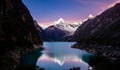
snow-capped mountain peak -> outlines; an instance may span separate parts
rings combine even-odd
[[[93,19],[95,17],[91,14],[89,14],[88,18],[87,18],[83,20],[82,20],[81,24],[89,19]]]
[[[61,19],[58,19],[58,21],[55,21],[54,24],[55,25],[62,23],[64,23],[64,19],[63,18],[59,18]]]
[[[58,28],[65,31],[70,32],[68,33],[73,34],[77,28],[78,26],[79,28],[80,24],[75,22],[70,24],[69,24],[62,19],[64,18],[61,18],[57,21],[53,22],[53,24],[51,24]]]
[[[91,13],[88,18],[91,19],[95,18],[94,17]]]
[[[59,22],[63,23],[65,21],[63,20],[65,19],[61,18],[56,22],[58,22],[61,23]]]

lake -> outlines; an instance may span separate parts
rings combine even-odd
[[[76,67],[80,67],[81,70],[88,70],[89,65],[87,63],[89,60],[89,58],[91,54],[88,53],[82,50],[78,49],[71,48],[71,45],[75,44],[75,42],[44,42],[44,46],[42,47],[46,48],[42,51],[39,51],[43,53],[42,54],[38,59],[36,65],[45,69],[46,70],[70,70],[70,68]]]

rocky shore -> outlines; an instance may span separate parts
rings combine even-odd
[[[120,47],[119,46],[107,45],[93,44],[83,43],[85,44],[75,44],[71,47],[74,48],[81,49],[86,51],[90,53],[95,55],[95,57],[91,57],[90,60],[89,64],[91,64],[89,65],[93,67],[93,70],[114,70],[118,69],[116,70],[120,69],[118,66],[119,66],[120,62]]]
[[[37,52],[40,50],[42,49],[38,49],[42,47],[40,46],[39,48],[35,49],[32,45],[32,44],[29,43],[28,45],[26,42],[26,45],[21,45],[13,43],[15,44],[13,44],[9,42],[5,41],[1,41],[3,42],[0,42],[1,51],[0,52],[0,70],[28,70],[28,69],[30,70],[34,70],[36,66],[36,62],[38,58],[40,55],[41,54]],[[27,56],[26,55],[27,59],[28,60],[33,59],[33,61],[25,61],[25,58],[23,56],[27,53],[29,53],[29,56],[32,56],[32,53],[34,53],[34,56],[35,56],[35,52],[36,53],[39,55],[36,55],[36,57],[33,57],[35,58],[34,59],[29,57]]]

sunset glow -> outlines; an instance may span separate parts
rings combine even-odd
[[[104,11],[105,10],[113,6],[115,3],[120,2],[120,0],[23,0],[23,1],[30,11],[30,12],[34,19],[38,21],[39,24],[49,25],[52,24],[52,23],[60,18],[63,18],[66,22],[71,23],[76,22],[80,22],[80,21],[85,19],[88,18],[89,14],[92,14],[94,16],[98,15]]]

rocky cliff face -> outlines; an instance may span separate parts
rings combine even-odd
[[[25,52],[29,51],[30,53],[33,49],[32,43],[33,45],[33,43],[39,45],[43,44],[42,43],[42,41],[40,39],[39,34],[38,36],[37,31],[34,25],[34,22],[31,15],[30,14],[30,13],[23,3],[22,2],[21,0],[0,0],[0,55],[1,53],[0,60],[0,67],[1,65],[0,69],[3,70],[14,70],[16,67],[18,63],[19,65],[21,54],[23,54]]]
[[[34,22],[36,28],[41,40],[43,41],[44,39],[44,30],[40,27],[42,26],[39,26],[37,21],[35,19]]]
[[[106,37],[104,33],[106,32],[103,33],[104,29],[109,29],[107,28],[111,25],[113,25],[117,26],[118,25],[119,26],[119,24],[114,24],[120,17],[120,3],[117,3],[116,5],[105,11],[99,15],[97,16],[93,19],[87,21],[82,24],[76,31],[74,35],[77,41],[81,41],[87,39],[91,39],[91,36],[93,40],[94,39],[96,38],[96,40],[101,39],[103,40],[103,35],[105,39]],[[114,28],[118,30],[117,32],[114,32],[113,28],[112,30],[110,30],[109,34],[111,31],[112,36],[113,36],[119,33],[119,27],[118,27]],[[106,31],[107,33],[109,32],[107,31]]]
[[[0,26],[2,26],[2,31],[4,32],[3,35],[4,33],[4,38],[8,40],[11,40],[15,42],[17,41],[21,41],[24,40],[33,42],[34,40],[34,42],[38,40],[39,38],[38,33],[37,35],[33,20],[30,14],[30,13],[23,3],[22,4],[21,0],[16,0],[18,1],[14,0],[1,0],[0,9],[1,7],[0,12]]]

